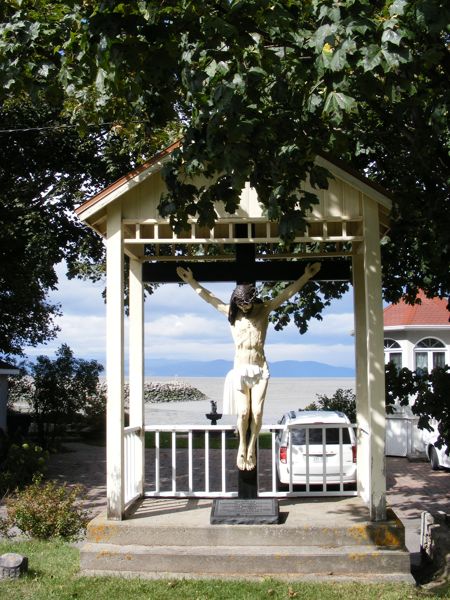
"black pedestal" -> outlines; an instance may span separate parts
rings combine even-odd
[[[257,488],[257,469],[255,468],[250,471],[244,470],[238,470],[238,497],[244,499],[253,499],[258,497]]]

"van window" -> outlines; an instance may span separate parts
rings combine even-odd
[[[293,445],[306,445],[306,430],[304,429],[296,428],[291,430],[291,439]],[[326,438],[326,444],[339,444],[339,428],[325,428]],[[309,444],[323,444],[322,434],[323,430],[318,428],[313,428],[309,430]],[[344,428],[342,431],[342,439],[344,444],[351,444],[350,436],[348,428]]]

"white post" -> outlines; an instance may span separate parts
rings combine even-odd
[[[386,516],[385,434],[385,392],[384,369],[383,320],[378,210],[377,202],[363,196],[363,217],[364,239],[361,245],[357,248],[353,258],[356,352],[357,387],[359,436],[358,453],[358,492],[368,505],[371,519],[375,521],[385,520]]]
[[[134,465],[127,465],[130,472],[135,473],[135,487],[142,496],[144,492],[144,461],[145,443],[144,420],[144,296],[142,278],[142,265],[140,261],[130,258],[129,289],[129,408],[130,426],[141,428],[139,439],[136,450]]]
[[[108,206],[106,247],[107,265],[107,302],[106,311],[107,343],[106,369],[107,387],[107,519],[122,520],[124,512],[124,442],[123,438],[124,420],[124,307],[123,296],[124,292],[123,277],[124,260],[121,209],[120,203]]]

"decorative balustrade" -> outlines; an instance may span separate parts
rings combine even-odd
[[[210,425],[145,426],[145,434],[151,434],[151,447],[145,450],[145,473],[141,473],[142,432],[139,427],[126,427],[124,434],[125,478],[125,503],[129,504],[143,494],[148,497],[191,497],[198,498],[237,497],[236,440],[235,426],[229,425],[214,426]],[[277,475],[277,466],[280,450],[277,446],[277,433],[284,428],[279,425],[267,425],[262,427],[258,444],[258,497],[357,496],[357,491],[345,484],[343,477],[343,430],[347,428],[346,424],[301,425],[307,431],[304,442],[306,462],[306,480],[304,485],[295,485],[293,479],[292,430],[288,430],[286,461],[289,466],[289,481],[281,491]],[[325,430],[331,427],[339,429],[339,447],[338,451],[340,480],[332,485],[327,481],[327,460],[322,460],[321,482],[311,480],[311,464],[315,458],[310,454],[309,429],[322,429],[325,441]],[[326,444],[323,440],[323,456],[327,456]]]

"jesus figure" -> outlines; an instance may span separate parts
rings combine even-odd
[[[307,264],[303,275],[288,286],[274,298],[264,302],[256,297],[255,285],[249,284],[238,285],[232,293],[229,304],[224,303],[196,281],[191,270],[177,267],[177,275],[197,292],[199,296],[228,318],[235,347],[234,367],[226,376],[224,388],[224,414],[237,414],[237,427],[239,434],[239,443],[237,459],[237,467],[241,470],[253,470],[256,466],[256,442],[262,423],[263,409],[269,376],[269,372],[264,351],[264,347],[270,312],[278,308],[301,289],[320,270],[320,263]],[[250,438],[247,445],[247,432],[250,420]]]

